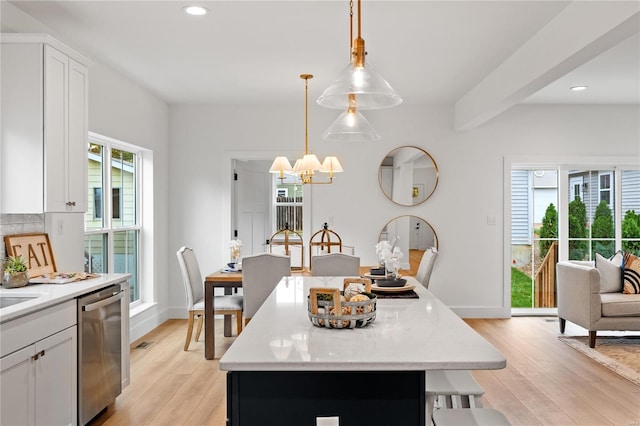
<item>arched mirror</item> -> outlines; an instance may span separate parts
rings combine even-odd
[[[415,206],[427,200],[434,192],[438,183],[439,173],[434,159],[423,149],[413,146],[403,146],[390,151],[382,161],[379,168],[379,184],[384,194],[393,202],[405,206]]]
[[[391,242],[397,238],[397,245],[405,256],[401,260],[401,269],[412,271],[414,276],[417,271],[423,253],[427,248],[432,247],[438,248],[438,239],[434,229],[427,221],[417,216],[409,215],[402,215],[391,220],[384,226],[379,235],[378,242],[386,240]]]

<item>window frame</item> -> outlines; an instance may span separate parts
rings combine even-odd
[[[134,308],[144,302],[145,294],[141,271],[143,269],[141,251],[143,244],[143,208],[142,201],[144,149],[140,147],[121,141],[91,132],[89,132],[88,143],[100,144],[103,148],[102,171],[102,227],[87,229],[85,223],[84,236],[105,235],[107,251],[106,256],[106,273],[114,273],[114,234],[129,231],[136,231],[136,275],[135,280],[138,298],[130,302],[130,307]],[[135,193],[134,200],[135,204],[134,225],[119,226],[114,224],[113,210],[114,194],[112,183],[112,152],[114,148],[132,153],[136,156],[135,161]],[[119,204],[119,209],[122,214],[122,194],[120,191]],[[104,193],[111,193],[112,197],[104,197]]]
[[[503,203],[504,207],[503,212],[503,302],[502,311],[506,315],[552,315],[557,313],[557,308],[538,308],[534,310],[525,308],[511,308],[511,219],[511,174],[513,170],[522,169],[558,169],[558,230],[559,252],[558,261],[566,261],[568,257],[568,229],[567,222],[568,218],[567,207],[570,200],[570,183],[568,177],[569,171],[578,169],[601,170],[613,170],[613,179],[614,192],[612,196],[613,203],[621,208],[616,208],[614,213],[616,250],[620,249],[622,239],[621,234],[622,211],[621,196],[622,189],[617,186],[616,182],[621,182],[622,171],[629,170],[640,171],[640,166],[629,157],[608,157],[558,156],[548,161],[543,160],[538,156],[526,156],[504,156],[503,161]]]

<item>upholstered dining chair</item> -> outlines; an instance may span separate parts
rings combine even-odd
[[[242,279],[243,283],[242,288],[244,300],[244,309],[245,325],[249,322],[269,295],[284,276],[291,276],[291,258],[288,256],[266,253],[249,256],[245,256],[242,261]]]
[[[359,276],[360,258],[356,256],[338,252],[312,256],[311,261],[311,270],[312,276]]]
[[[187,306],[189,314],[187,334],[183,351],[187,351],[189,347],[195,318],[199,318],[196,332],[195,341],[198,341],[202,328],[204,313],[204,284],[197,260],[193,250],[188,247],[181,247],[176,253],[180,267],[187,301]],[[237,333],[240,334],[242,327],[243,296],[237,295],[226,295],[224,296],[215,296],[214,304],[215,308],[214,314],[219,315],[232,315],[236,316]]]
[[[436,260],[438,256],[438,252],[434,247],[430,247],[424,252],[416,274],[416,280],[420,282],[425,288],[428,288],[431,274]]]

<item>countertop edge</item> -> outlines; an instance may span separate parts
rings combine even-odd
[[[132,274],[104,274],[96,278],[65,284],[31,284],[24,287],[14,288],[9,289],[0,287],[0,296],[40,295],[39,296],[27,301],[6,307],[0,309],[0,325],[7,322],[75,298],[82,295],[105,287],[112,284],[124,281],[130,278]]]

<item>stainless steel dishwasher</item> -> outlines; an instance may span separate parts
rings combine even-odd
[[[83,426],[115,400],[120,393],[122,384],[121,371],[122,354],[121,349],[121,299],[125,293],[118,284],[110,286],[89,294],[78,299],[78,421]]]

